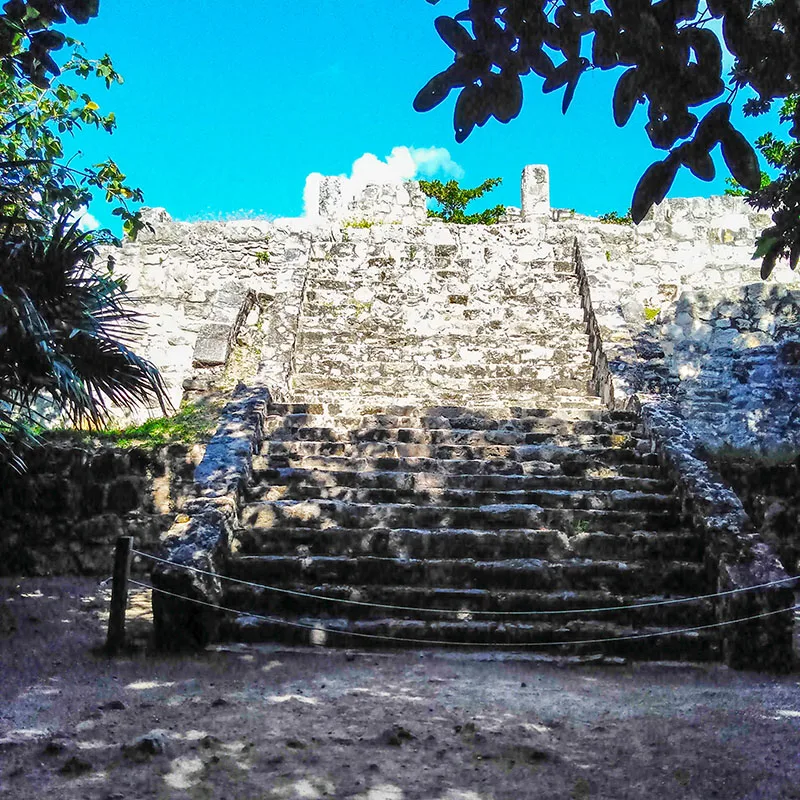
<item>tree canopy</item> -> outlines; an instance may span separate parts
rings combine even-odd
[[[53,223],[63,212],[79,213],[91,203],[93,190],[97,190],[115,207],[112,213],[122,218],[124,232],[132,234],[142,226],[131,204],[141,202],[142,191],[126,183],[126,177],[111,158],[96,164],[75,163],[75,155],[65,153],[64,139],[86,125],[112,133],[117,125],[114,113],[104,113],[88,93],[75,88],[74,81],[98,78],[108,87],[123,82],[109,56],[89,60],[83,53],[81,43],[52,28],[69,16],[77,22],[85,22],[97,13],[98,2],[54,2],[13,0],[3,6],[4,14],[0,15],[0,219],[7,221],[20,215],[30,220]],[[67,51],[60,67],[52,56],[57,51]]]
[[[653,205],[665,199],[679,169],[688,168],[696,177],[709,182],[716,174],[711,152],[718,146],[733,178],[750,193],[748,200],[757,207],[773,209],[773,226],[762,233],[758,245],[764,279],[770,274],[778,257],[787,256],[793,269],[800,258],[800,152],[792,151],[777,187],[762,189],[759,161],[754,147],[731,121],[731,108],[740,102],[746,116],[766,114],[775,103],[800,93],[800,4],[795,0],[771,0],[755,4],[751,0],[470,0],[467,8],[453,17],[441,16],[434,21],[438,34],[454,53],[454,62],[427,82],[414,99],[415,110],[423,112],[438,106],[455,89],[458,93],[454,111],[455,138],[460,143],[492,117],[506,124],[519,115],[523,101],[522,77],[533,73],[542,79],[541,90],[546,93],[563,89],[562,112],[567,112],[582,77],[590,70],[622,70],[612,97],[612,114],[619,127],[628,124],[638,103],[647,109],[646,133],[653,147],[667,153],[647,169],[634,189],[631,211],[634,222],[641,222]],[[783,106],[789,137],[800,141],[800,107],[795,103]],[[726,77],[722,74],[726,52],[733,65]]]
[[[86,124],[112,133],[117,123],[113,113],[102,113],[99,104],[72,83],[92,77],[101,79],[107,87],[122,82],[108,55],[93,61],[83,55],[80,43],[53,28],[70,18],[81,24],[97,14],[98,0],[10,0],[0,15],[0,457],[21,463],[12,443],[30,438],[41,400],[51,401],[72,423],[103,423],[112,404],[119,407],[166,402],[165,388],[155,367],[130,349],[139,318],[130,304],[123,280],[114,276],[108,266],[95,265],[98,243],[115,240],[110,231],[80,232],[80,218],[98,189],[115,207],[112,213],[122,217],[126,232],[142,227],[137,213],[129,207],[143,198],[140,190],[130,186],[113,160],[85,165],[65,151],[64,139]],[[67,55],[59,66],[52,54],[65,48]]]

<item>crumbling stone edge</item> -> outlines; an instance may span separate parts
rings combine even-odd
[[[654,443],[662,466],[678,486],[684,513],[705,539],[705,564],[711,584],[718,593],[779,581],[786,582],[762,589],[726,595],[717,599],[715,605],[717,622],[725,622],[793,608],[795,602],[794,585],[774,551],[755,530],[739,498],[703,460],[698,440],[691,434],[675,403],[656,397],[636,395],[630,407],[640,411],[645,430]],[[790,611],[720,627],[724,663],[735,668],[787,672],[794,667],[793,642],[794,614]]]
[[[194,474],[196,497],[187,502],[164,537],[162,556],[167,563],[156,563],[151,579],[155,589],[190,599],[184,600],[154,590],[152,598],[156,647],[161,650],[175,651],[201,648],[217,637],[221,613],[218,609],[223,589],[218,578],[184,569],[189,566],[221,575],[230,550],[233,532],[237,527],[243,500],[243,491],[250,478],[253,454],[258,452],[262,443],[271,395],[266,387],[247,387],[240,384],[221,413],[220,425],[207,446],[205,455]]]
[[[788,574],[772,549],[755,530],[738,496],[711,468],[702,457],[700,444],[690,431],[676,403],[662,396],[638,393],[613,366],[634,352],[631,343],[625,341],[626,327],[621,323],[615,342],[604,342],[604,329],[594,311],[591,295],[591,280],[584,265],[580,245],[576,239],[574,253],[575,268],[591,349],[595,389],[609,408],[634,410],[640,414],[646,432],[652,441],[662,466],[677,486],[685,515],[705,539],[704,562],[710,584],[717,593],[788,579]],[[720,627],[723,662],[734,668],[786,672],[794,667],[793,638],[794,614],[787,612]],[[727,622],[791,608],[795,605],[794,583],[788,581],[772,587],[726,595],[715,600],[716,622]]]

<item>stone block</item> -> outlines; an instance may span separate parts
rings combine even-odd
[[[233,326],[229,324],[208,324],[199,331],[192,358],[194,367],[222,366],[226,364],[230,353]]]
[[[121,477],[109,485],[106,503],[107,509],[120,514],[124,514],[140,506],[145,493],[145,479],[130,477]]]
[[[74,541],[80,546],[85,544],[96,545],[112,545],[123,532],[121,520],[118,515],[107,513],[90,518],[76,524],[73,529]],[[110,563],[105,563],[100,571],[104,569],[110,569]]]

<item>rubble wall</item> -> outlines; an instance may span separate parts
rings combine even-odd
[[[111,573],[115,541],[120,535],[133,535],[136,549],[153,554],[161,553],[161,537],[171,526],[176,514],[195,493],[194,472],[203,454],[203,446],[170,445],[151,449],[135,448],[120,449],[57,441],[44,444],[26,454],[27,472],[20,474],[7,467],[0,469],[0,505],[3,515],[3,533],[0,539],[0,575],[52,575],[75,574],[108,577]],[[137,575],[149,572],[152,565],[134,561],[132,568]]]

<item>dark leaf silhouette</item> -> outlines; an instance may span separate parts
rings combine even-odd
[[[716,173],[714,163],[711,155],[702,148],[689,146],[685,152],[683,162],[691,171],[698,178],[705,181],[712,181]]]
[[[670,156],[666,159],[655,163],[648,168],[640,180],[635,190],[631,207],[631,215],[635,224],[639,224],[644,218],[654,204],[660,203],[666,196],[674,180],[679,164],[678,160]]]
[[[750,191],[756,191],[760,188],[761,178],[761,173],[757,156],[755,150],[741,133],[730,127],[721,140],[723,157],[734,179],[740,184]]]
[[[422,112],[427,111],[432,109],[439,105],[449,95],[452,85],[444,72],[435,76],[425,84],[415,97],[413,104],[414,111]]]
[[[527,61],[530,67],[535,73],[544,78],[549,78],[555,70],[555,66],[549,56],[541,48],[537,48],[527,53]]]
[[[712,149],[715,144],[720,141],[725,132],[730,126],[730,119],[731,107],[729,103],[720,103],[710,110],[703,119],[699,123],[694,137],[694,141],[708,150]]]
[[[576,68],[575,62],[565,61],[553,70],[552,74],[545,80],[541,90],[545,93],[550,93],[567,84],[572,78]]]
[[[613,100],[613,113],[615,122],[619,127],[623,127],[629,121],[635,107],[639,92],[638,85],[638,72],[637,68],[633,68],[626,71],[620,78],[615,89]]]
[[[494,115],[500,122],[507,123],[520,114],[523,97],[522,83],[518,75],[510,72],[504,72],[494,78],[489,88],[494,96]]]
[[[474,48],[475,42],[469,34],[458,22],[451,18],[446,16],[437,17],[434,23],[437,31],[444,42],[457,54],[467,53]]]

